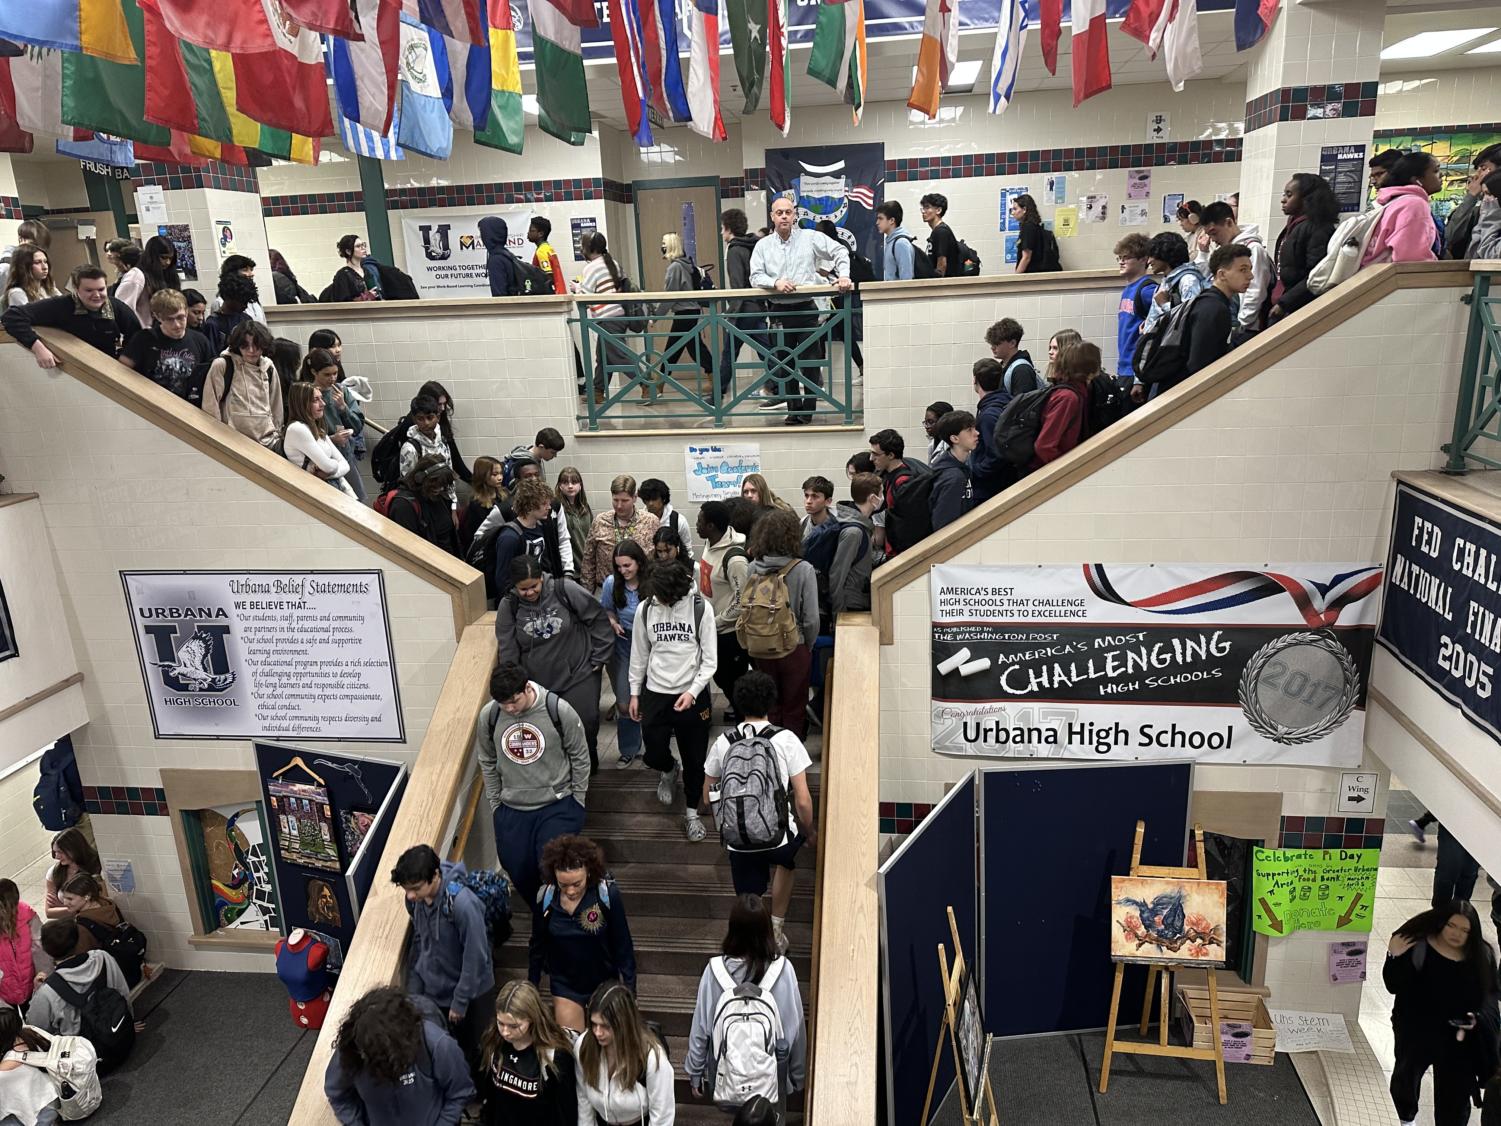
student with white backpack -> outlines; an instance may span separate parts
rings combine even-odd
[[[804,1085],[807,1047],[802,1000],[795,972],[788,960],[777,952],[769,915],[763,901],[756,895],[740,895],[732,907],[722,955],[712,959],[701,975],[684,1067],[696,1097],[710,1096],[722,1108],[734,1110],[758,1095],[778,1105]]]
[[[28,1126],[52,1126],[55,1122],[80,1120],[95,1112],[103,1100],[97,1072],[97,1060],[91,1044],[77,1036],[48,1036],[42,1030],[25,1025],[18,1010],[0,1006],[0,1044],[6,1047],[0,1066],[0,1121]]]

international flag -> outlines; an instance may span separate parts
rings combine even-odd
[[[1072,0],[1072,37],[1071,42],[1072,64],[1073,104],[1077,106],[1090,97],[1109,89],[1112,84],[1106,21],[1106,0]]]
[[[378,134],[357,124],[339,112],[335,114],[340,139],[344,147],[353,155],[385,160],[405,160],[405,153],[397,141],[400,113],[397,109],[390,131],[384,135]]]
[[[924,25],[914,83],[907,105],[932,119],[937,113],[943,87],[958,59],[958,39],[959,21],[956,0],[927,0]]]
[[[401,0],[402,14],[438,32],[444,37],[471,44],[484,44],[487,39],[486,17],[484,0]]]
[[[1001,0],[998,16],[997,33],[991,68],[990,111],[993,115],[1003,113],[1013,99],[1014,89],[1028,29],[1027,15],[1021,0]]]
[[[278,0],[235,0],[231,2],[213,2],[209,0],[155,0],[162,18],[170,30],[182,40],[198,46],[235,53],[252,53],[272,50],[276,46],[273,25],[286,19]]]
[[[1203,64],[1198,31],[1197,0],[1170,0],[1161,40],[1169,80],[1175,91],[1181,92],[1186,82],[1202,73]]]
[[[403,14],[401,18],[399,64],[401,107],[398,141],[403,148],[437,159],[446,159],[451,155],[453,142],[453,124],[443,98],[443,90],[449,79],[443,36],[433,29],[418,22]]]
[[[246,150],[258,150],[268,155],[304,164],[317,164],[321,140],[272,128],[250,118],[238,108],[241,100],[237,86],[235,58],[226,52],[210,52],[215,80],[230,127],[230,137],[227,145],[219,138],[197,138],[189,136],[190,148],[201,155],[212,155],[213,146],[219,143],[226,152],[230,146]],[[227,155],[214,159],[231,159]]]
[[[444,36],[443,41],[448,63],[449,79],[444,88],[443,99],[454,125],[467,130],[476,131],[484,129],[490,112],[491,74],[491,53],[487,30],[485,42],[478,44],[467,43]]]
[[[1152,46],[1153,33],[1169,0],[1132,0],[1123,22],[1121,30],[1144,44]],[[1156,48],[1153,47],[1152,54],[1155,59]]]
[[[667,119],[678,122],[690,121],[692,117],[681,70],[675,0],[641,0],[643,56],[651,92],[651,104]]]
[[[767,0],[767,31],[770,54],[770,119],[785,137],[789,134],[791,121],[790,71],[788,52],[788,13],[787,0]]]
[[[91,139],[82,141],[59,140],[54,144],[59,155],[82,161],[86,160],[115,167],[132,168],[137,164],[133,141],[112,137],[106,134],[94,134]]]
[[[690,129],[714,141],[724,141],[727,136],[720,109],[719,82],[719,0],[694,0],[689,13],[690,27],[690,56],[687,98],[691,116]]]
[[[642,20],[638,0],[608,0],[608,14],[628,131],[639,147],[650,147],[654,141],[647,107],[650,103],[651,90],[645,66],[642,39]]]
[[[386,0],[353,0],[363,38],[357,41],[334,37],[327,38],[329,68],[341,113],[358,124],[382,134],[390,128],[397,95],[397,55],[400,43],[400,11]]]
[[[84,137],[88,134],[64,123],[61,114],[62,88],[62,51],[32,47],[22,55],[2,61],[9,71],[15,103],[15,115],[18,125],[29,133],[73,139]]]
[[[729,23],[734,60],[744,102],[743,113],[753,113],[759,105],[765,73],[767,57],[766,23],[752,18],[753,7],[749,6],[747,0],[725,0],[726,16]]]
[[[479,144],[517,154],[523,151],[524,129],[524,112],[519,63],[511,11],[510,0],[489,0],[488,14],[490,51],[490,106],[487,120],[482,128],[476,127],[475,140]]]
[[[333,133],[320,37],[316,32],[277,20],[272,22],[273,49],[251,55],[233,55],[237,93],[237,109],[267,127],[301,135],[321,138]]]
[[[61,116],[65,124],[95,132],[102,132],[152,145],[170,144],[169,130],[145,121],[146,70],[140,61],[129,65],[80,53],[62,52]],[[136,59],[145,59],[144,14],[134,2],[122,7]]]
[[[581,49],[581,28],[598,25],[591,0],[528,0],[533,30],[533,47],[539,107],[539,124],[543,131],[573,145],[581,145],[592,130],[587,87]]]
[[[0,56],[0,151],[7,152],[30,153],[34,147],[33,135],[21,126],[16,103],[15,90],[10,70],[11,57]]]
[[[1057,50],[1061,35],[1061,28],[1063,0],[1039,0],[1039,22],[1042,55],[1046,67],[1050,74],[1057,75]]]
[[[44,0],[40,3],[13,2],[0,5],[0,38],[39,47],[82,53],[122,63],[138,62],[122,10],[122,0]]]
[[[327,34],[349,39],[360,39],[362,35],[349,0],[281,0],[281,5],[288,17],[307,29],[323,34]]]
[[[823,0],[818,10],[808,68],[810,76],[840,92],[852,107],[854,123],[859,124],[863,111],[868,71],[863,0]]]
[[[1237,51],[1243,51],[1257,44],[1273,24],[1279,7],[1280,0],[1236,0],[1234,22]]]

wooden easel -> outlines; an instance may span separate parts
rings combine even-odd
[[[944,944],[938,944],[937,950],[944,995],[944,1016],[940,1030],[919,1126],[926,1126],[933,1103],[939,1067],[946,1040],[951,1045],[956,1071],[955,1079],[959,1094],[962,1121],[968,1126],[972,1121],[963,1072],[964,1065],[958,1039],[959,1017],[966,964],[953,909],[950,905],[946,910],[954,948],[953,962],[951,967]]]
[[[999,1126],[999,1116],[990,1078],[990,1060],[994,1037],[987,1033],[982,1066],[983,1082],[972,1122],[976,1126]],[[983,1104],[979,1099],[983,1096]]]
[[[1116,967],[1099,1084],[1100,1094],[1107,1093],[1112,1057],[1116,1052],[1193,1059],[1214,1060],[1219,1104],[1227,1104],[1227,1097],[1216,969],[1196,964],[1189,967],[1206,971],[1212,1047],[1206,1048],[1169,1045],[1168,1034],[1172,974],[1182,966],[1176,964],[1152,965],[1148,967],[1148,976],[1139,1032],[1146,1035],[1152,1008],[1154,985],[1160,983],[1160,1003],[1159,1038],[1157,1043],[1116,1040],[1116,1035],[1125,963],[1120,961]],[[1129,876],[1208,880],[1202,826],[1194,825],[1197,866],[1193,868],[1146,866],[1140,863],[1144,834],[1144,821],[1137,821]]]

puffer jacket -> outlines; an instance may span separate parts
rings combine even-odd
[[[1434,222],[1427,191],[1420,185],[1412,184],[1380,189],[1376,197],[1383,209],[1372,231],[1361,261],[1361,267],[1388,262],[1411,262],[1434,261]]]

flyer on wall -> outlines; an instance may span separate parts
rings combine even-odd
[[[156,738],[295,738],[308,741],[405,741],[382,574],[378,571],[334,572],[230,571],[142,571],[120,572]]]
[[[1118,761],[1193,757],[1203,762],[1356,765],[1361,759],[1364,706],[1383,569],[1377,564],[1312,564],[1235,566],[1219,564],[934,567],[932,574],[931,718],[934,749],[943,754],[996,757],[1039,757]]]

